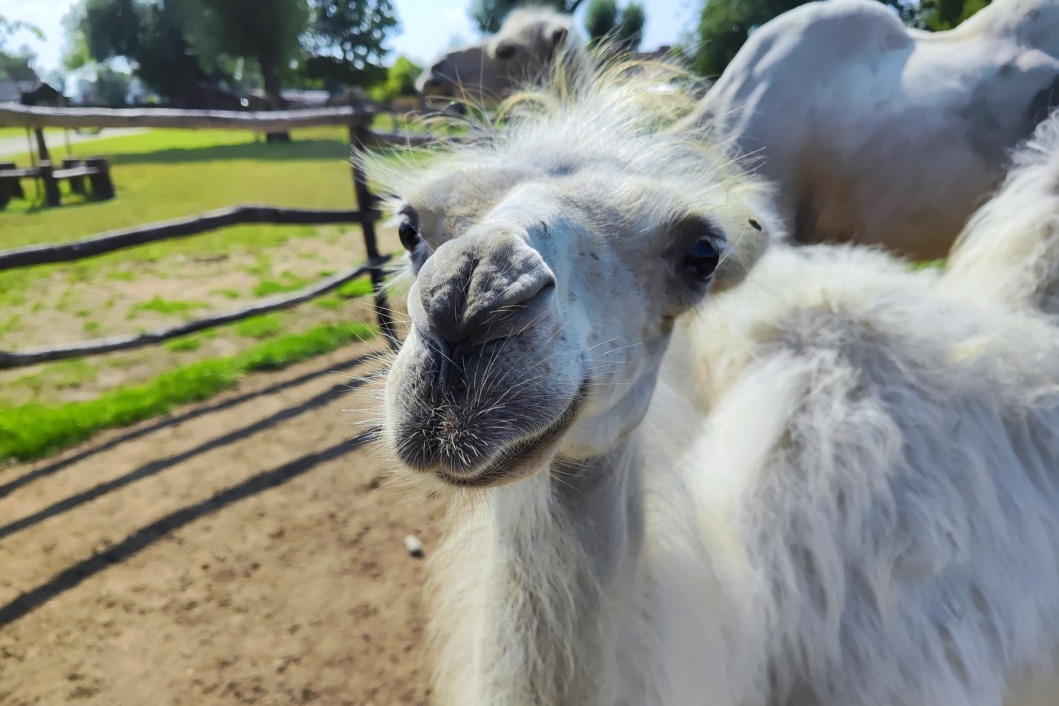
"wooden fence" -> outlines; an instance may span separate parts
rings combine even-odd
[[[0,251],[0,270],[52,263],[73,261],[147,243],[201,234],[221,228],[244,224],[313,224],[356,223],[361,226],[368,261],[294,292],[261,299],[246,307],[215,313],[181,325],[132,335],[111,337],[20,351],[0,351],[0,370],[69,358],[138,348],[274,310],[289,308],[329,292],[347,282],[365,276],[371,278],[377,324],[391,347],[398,343],[385,292],[383,266],[389,258],[379,252],[374,225],[380,217],[377,197],[370,192],[358,152],[380,145],[418,145],[433,139],[426,135],[371,132],[370,127],[375,112],[355,107],[344,107],[313,110],[253,112],[176,110],[121,110],[49,108],[0,105],[0,126],[86,128],[123,127],[281,131],[310,126],[347,126],[349,135],[350,161],[356,210],[311,210],[252,205],[240,205],[179,219],[114,231],[73,242]]]

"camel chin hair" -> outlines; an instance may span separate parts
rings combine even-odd
[[[1056,116],[1018,161],[1022,166],[973,226],[947,272],[916,271],[882,253],[848,246],[787,246],[771,188],[749,175],[704,126],[687,120],[702,88],[672,67],[605,65],[577,89],[551,84],[506,106],[505,128],[399,166],[380,161],[372,171],[397,198],[392,205],[413,281],[408,294],[409,332],[387,376],[381,440],[409,481],[452,489],[448,534],[431,558],[427,595],[435,704],[530,706],[1024,706],[1050,675],[1059,629],[1059,330],[1037,297],[1057,259],[1050,231],[1020,212],[1039,203],[1053,220],[1059,166]],[[1030,268],[1027,253],[1050,262]]]

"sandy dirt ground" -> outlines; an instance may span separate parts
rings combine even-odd
[[[370,407],[375,397],[352,378],[378,366],[367,357],[379,343],[350,347],[275,374],[250,376],[235,390],[166,417],[107,434],[59,456],[38,463],[0,467],[0,704],[198,705],[221,704],[429,704],[420,640],[423,618],[419,600],[424,561],[410,556],[401,541],[409,533],[421,538],[428,554],[436,541],[441,508],[424,501],[410,502],[392,485],[357,421],[364,416],[342,409]]]

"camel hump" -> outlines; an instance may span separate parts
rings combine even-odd
[[[880,3],[873,0],[823,0],[802,5],[780,15],[751,33],[743,49],[739,52],[726,74],[738,63],[735,73],[752,70],[764,59],[771,68],[796,75],[799,69],[810,71],[823,67],[833,67],[835,63],[907,48],[914,44],[913,37],[897,16]]]

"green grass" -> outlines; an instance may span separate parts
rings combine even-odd
[[[945,265],[948,259],[942,258],[942,259],[923,261],[916,261],[911,264],[912,269],[916,270],[927,269],[942,269]]]
[[[353,298],[370,295],[373,292],[371,280],[366,278],[359,278],[342,285],[335,290],[338,296],[345,299]]]
[[[241,336],[258,339],[263,339],[275,337],[280,333],[283,327],[283,317],[279,314],[265,314],[246,319],[234,325],[235,332]]]
[[[98,366],[82,358],[76,358],[49,365],[47,369],[21,376],[15,381],[20,385],[24,386],[37,393],[48,383],[58,389],[76,388],[95,380],[98,370]]]
[[[202,336],[190,335],[169,340],[163,343],[163,347],[168,351],[174,353],[195,351],[201,347],[203,340]]]
[[[265,297],[275,294],[295,291],[304,287],[310,283],[308,279],[300,278],[291,276],[287,276],[283,282],[279,282],[272,280],[261,280],[252,290],[252,294],[256,297]]]
[[[258,344],[233,357],[202,361],[177,368],[143,384],[120,387],[107,391],[94,400],[49,406],[33,403],[0,409],[0,459],[31,460],[79,443],[106,429],[125,426],[168,412],[178,405],[203,400],[235,385],[242,376],[255,371],[280,369],[297,362],[332,351],[350,342],[370,339],[375,333],[374,328],[364,324],[321,325],[304,333],[288,335]],[[88,365],[76,359],[71,365]]]
[[[62,208],[43,209],[31,201],[13,200],[0,215],[0,249],[40,243],[68,241],[108,230],[198,213],[206,210],[243,203],[257,203],[315,208],[350,208],[353,203],[346,137],[342,128],[319,128],[295,131],[291,143],[265,143],[252,133],[227,131],[154,130],[141,134],[102,139],[73,147],[74,155],[101,155],[110,160],[118,197],[106,202],[92,202],[65,193]],[[116,255],[126,260],[132,256],[151,259],[178,252],[226,251],[235,243],[261,248],[281,244],[293,234],[313,233],[315,229],[286,226],[246,226],[222,230],[208,237],[174,240],[122,251]],[[9,157],[21,165],[28,163],[28,155]],[[65,153],[58,142],[53,140],[55,153]],[[95,262],[116,257],[111,255],[91,261]]]
[[[337,310],[344,304],[343,299],[335,295],[327,295],[319,298],[313,301],[313,304],[318,307],[323,309],[332,311]]]
[[[191,301],[169,300],[156,296],[149,300],[135,304],[129,309],[128,318],[133,318],[142,312],[150,312],[165,315],[178,315],[185,316],[190,314],[196,310],[208,307],[207,303]]]

